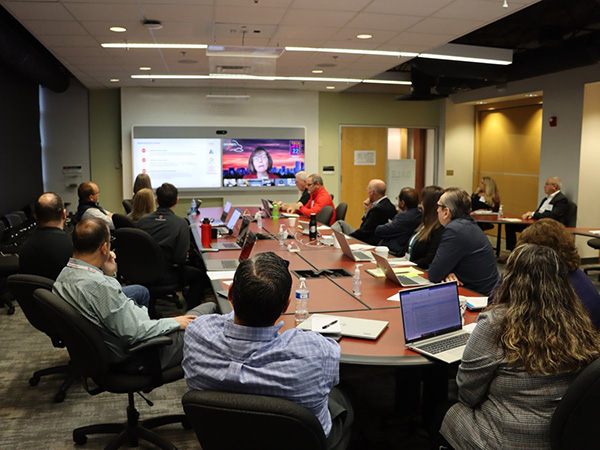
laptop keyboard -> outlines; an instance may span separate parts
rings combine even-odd
[[[236,249],[240,247],[236,244],[232,243],[224,243],[222,244],[224,248],[227,248]]]
[[[357,251],[353,253],[355,257],[355,258],[364,259],[371,259],[371,257],[370,255],[363,252]]]
[[[237,265],[237,261],[231,260],[223,260],[222,263],[223,268],[228,269],[236,269],[238,264]]]
[[[463,333],[446,339],[417,346],[416,347],[431,354],[436,354],[466,345],[469,335],[468,333]]]
[[[397,275],[400,282],[401,282],[402,286],[417,286],[421,284],[414,280],[410,277],[403,275]]]

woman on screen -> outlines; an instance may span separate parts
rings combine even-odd
[[[593,326],[588,314],[572,287],[567,266],[559,255],[549,247],[532,244],[525,244],[518,247],[509,257],[503,281],[497,292],[497,301],[479,315],[477,325],[467,343],[457,375],[459,401],[452,406],[445,415],[440,433],[455,449],[494,448],[509,448],[550,449],[550,424],[554,411],[563,395],[580,371],[600,356],[600,334]]]
[[[248,169],[250,173],[244,176],[245,179],[260,178],[265,178],[276,179],[280,176],[270,173],[273,166],[273,160],[269,153],[262,147],[257,147],[250,155],[248,163]]]

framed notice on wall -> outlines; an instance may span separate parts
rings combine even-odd
[[[361,165],[376,165],[376,151],[372,150],[354,150],[354,166]]]

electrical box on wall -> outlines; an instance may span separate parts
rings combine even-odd
[[[82,166],[63,166],[63,174],[65,187],[69,188],[70,187],[77,187],[81,184],[82,180]]]

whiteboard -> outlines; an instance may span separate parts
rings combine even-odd
[[[387,159],[386,174],[387,194],[390,199],[395,199],[399,194],[402,188],[407,187],[415,188],[416,160],[412,159]]]

